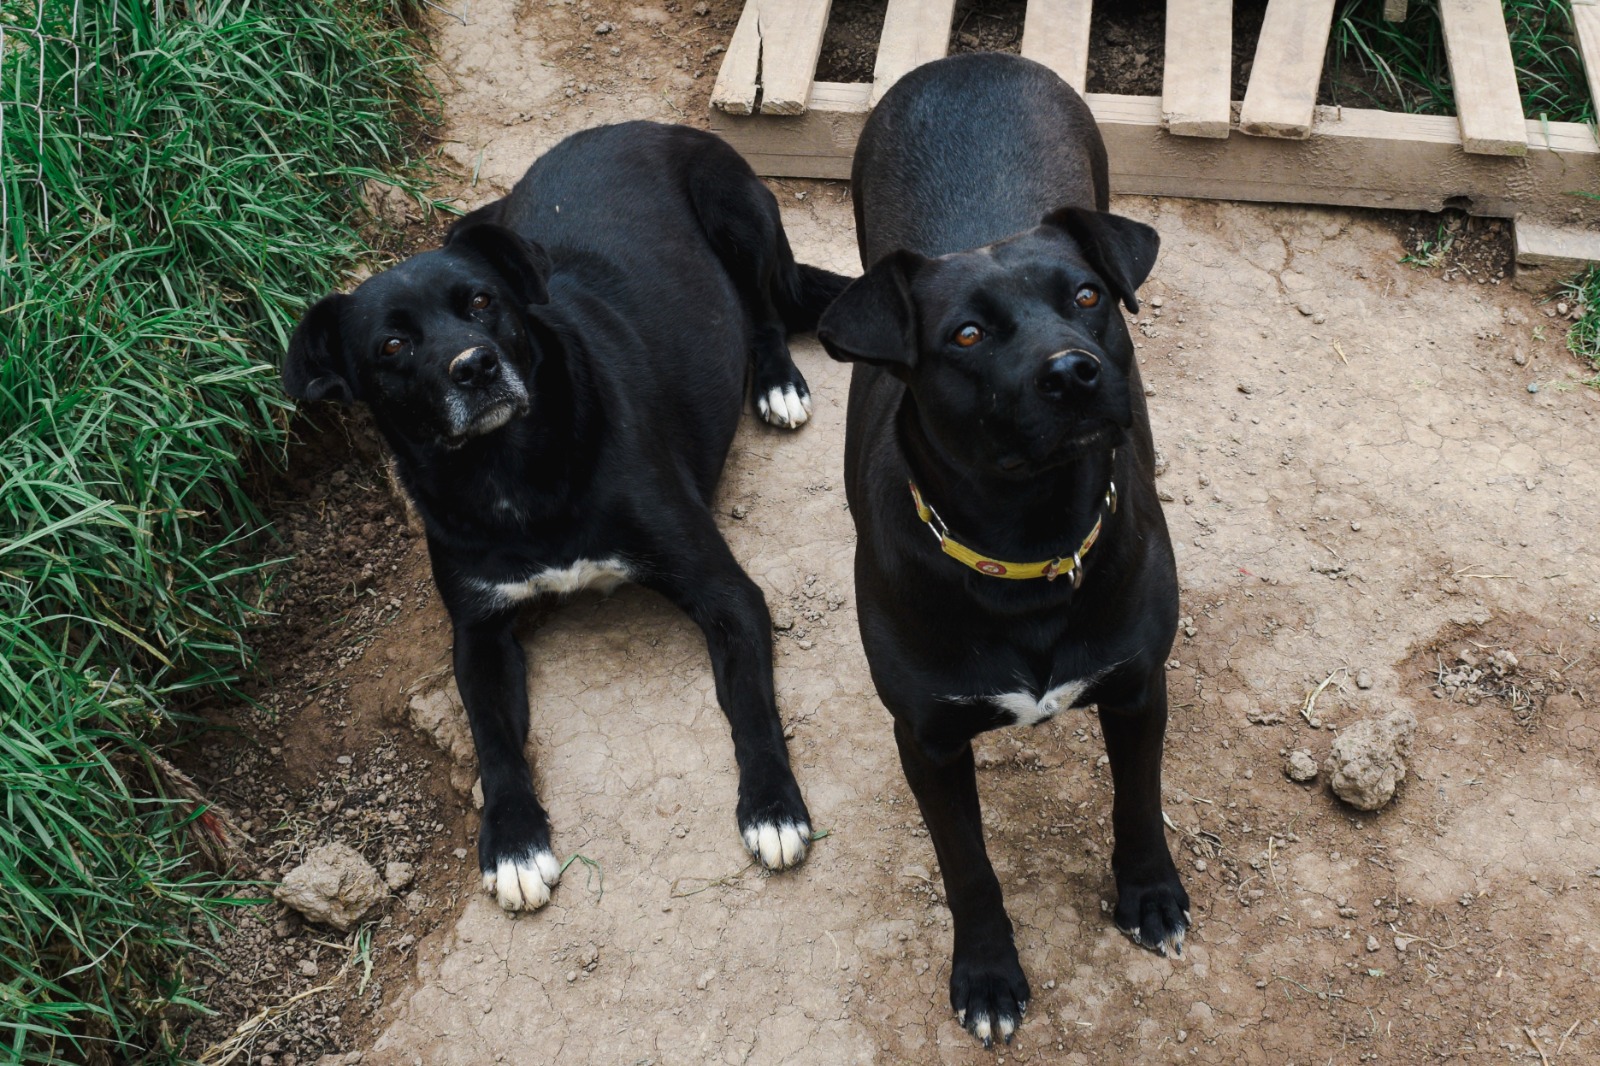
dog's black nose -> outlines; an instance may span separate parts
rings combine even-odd
[[[463,352],[452,360],[449,367],[449,374],[452,381],[459,386],[470,388],[484,387],[498,380],[500,373],[498,356],[492,348],[480,346]]]
[[[1074,350],[1058,353],[1047,360],[1036,381],[1039,391],[1048,399],[1059,402],[1073,398],[1091,395],[1097,387],[1100,371],[1100,360],[1088,352]]]

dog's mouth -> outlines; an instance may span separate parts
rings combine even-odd
[[[530,409],[527,393],[518,381],[510,386],[497,391],[495,395],[485,398],[470,409],[458,398],[452,398],[449,414],[449,431],[441,438],[444,446],[452,450],[462,446],[470,440],[493,433],[516,419],[527,415]]]
[[[1121,427],[1110,421],[1100,421],[1092,424],[1075,426],[1061,437],[1038,449],[1017,450],[1002,452],[995,461],[996,468],[1003,475],[1011,477],[1027,476],[1036,472],[1070,463],[1087,453],[1109,449],[1117,443],[1122,433]]]

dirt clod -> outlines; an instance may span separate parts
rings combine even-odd
[[[1348,804],[1361,810],[1377,810],[1389,803],[1394,796],[1398,783],[1405,778],[1417,724],[1415,715],[1407,709],[1400,709],[1383,718],[1360,721],[1342,730],[1335,738],[1325,766],[1333,792]]]
[[[1318,768],[1315,760],[1309,752],[1304,750],[1294,750],[1287,756],[1285,767],[1285,774],[1289,779],[1298,783],[1307,783],[1314,780],[1318,773]]]
[[[347,845],[334,843],[323,846],[310,853],[302,864],[291,871],[274,892],[275,898],[299,913],[308,921],[332,926],[342,932],[350,929],[369,911],[387,897],[388,889],[373,868],[360,853]]]

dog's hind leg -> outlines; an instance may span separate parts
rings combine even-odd
[[[485,800],[479,836],[479,857],[484,886],[507,911],[534,910],[546,904],[560,875],[560,865],[551,850],[548,817],[535,793],[524,749],[529,729],[525,655],[513,632],[514,612],[506,611],[479,621],[457,621],[454,632],[454,674],[474,738]]]
[[[776,870],[794,866],[804,859],[811,841],[811,818],[791,769],[774,693],[770,613],[759,587],[744,573],[720,536],[709,511],[699,511],[686,525],[680,524],[675,544],[662,546],[660,558],[639,580],[675,602],[703,631],[711,657],[717,698],[730,724],[739,776],[737,822],[746,849],[765,867]]]
[[[1011,921],[1005,911],[1001,888],[986,851],[971,743],[962,743],[949,758],[934,759],[898,714],[894,732],[903,768],[935,848],[954,925],[954,946],[950,985],[951,1004],[963,1026],[989,1047],[996,1037],[1009,1043],[1030,998],[1030,988],[1016,952]]]
[[[1181,955],[1184,936],[1190,924],[1190,902],[1167,847],[1161,807],[1160,769],[1167,712],[1165,675],[1158,669],[1138,706],[1123,708],[1100,707],[1099,715],[1113,779],[1113,872],[1119,895],[1114,913],[1116,923],[1138,943],[1163,955]]]
[[[751,389],[758,415],[773,425],[795,429],[809,419],[812,403],[807,383],[792,359],[787,342],[789,332],[813,329],[822,311],[849,279],[796,263],[783,230],[778,205],[770,192],[737,157],[734,164],[709,165],[698,168],[690,177],[691,196],[707,238],[737,290],[751,322]]]

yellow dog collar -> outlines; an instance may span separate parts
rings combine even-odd
[[[1105,513],[1115,513],[1117,506],[1117,490],[1113,479],[1109,484],[1103,500],[1104,513],[1097,515],[1095,523],[1075,553],[1040,562],[1024,563],[1006,562],[987,557],[958,542],[949,535],[948,528],[935,510],[925,502],[914,481],[908,483],[919,517],[932,531],[944,553],[964,565],[985,575],[1012,580],[1023,580],[1043,577],[1048,581],[1053,581],[1064,573],[1071,579],[1074,590],[1082,585],[1082,559],[1096,542],[1101,531]]]

